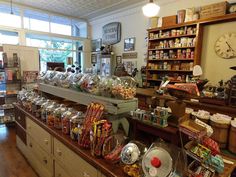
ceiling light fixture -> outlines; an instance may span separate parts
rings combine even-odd
[[[14,14],[13,11],[12,4],[12,0],[10,2],[11,12],[9,13],[13,15]]]
[[[158,14],[160,10],[160,6],[159,6],[152,1],[154,0],[150,0],[149,3],[148,3],[142,7],[143,14],[148,17],[154,17],[158,15],[156,14]]]

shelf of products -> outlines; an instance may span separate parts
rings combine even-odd
[[[0,109],[3,110],[4,114],[1,118],[0,122],[3,123],[7,123],[14,122],[15,120],[14,114],[11,109],[13,108],[13,105],[10,105],[14,102],[16,102],[17,98],[17,94],[21,89],[21,76],[20,61],[15,52],[12,57],[6,55],[6,53],[3,53],[3,59],[1,67],[1,74],[0,78],[1,84],[0,82],[1,87],[2,95],[4,98],[4,102],[1,106],[0,104]]]
[[[41,83],[40,85],[39,83],[39,90],[43,92],[47,93],[76,102],[81,104],[86,105],[90,104],[91,102],[95,102],[103,104],[108,113],[115,114],[127,113],[128,112],[131,110],[133,110],[137,109],[138,103],[136,98],[129,100],[121,100],[115,99],[99,96],[94,95],[87,93],[80,92],[69,89],[62,88]]]
[[[147,74],[148,86],[155,86],[159,84],[164,78],[173,81],[171,82],[177,81],[186,82],[187,79],[192,77],[193,66],[200,63],[200,50],[201,46],[202,28],[198,23],[187,23],[185,24],[177,25],[169,27],[160,28],[152,29],[148,30],[148,43],[147,66]]]

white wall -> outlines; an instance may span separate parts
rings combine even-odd
[[[136,37],[135,50],[138,54],[138,69],[142,66],[146,65],[144,59],[144,55],[147,51],[145,44],[146,30],[148,27],[149,19],[143,16],[141,8],[148,1],[146,0],[130,8],[127,8],[122,11],[112,12],[114,13],[104,14],[103,16],[90,20],[89,22],[91,26],[91,39],[97,39],[102,37],[102,26],[111,22],[121,22],[122,27],[121,40],[119,43],[114,45],[114,50],[117,56],[123,53],[124,42],[124,38],[131,37]],[[196,7],[218,2],[222,2],[222,0],[159,0],[157,1],[161,8],[159,15],[160,17],[172,15],[176,14],[178,10],[191,7]],[[207,67],[211,66],[204,64],[204,74],[208,79],[212,80],[215,74],[208,73]],[[203,54],[202,63],[206,63],[204,60],[209,60],[210,55],[205,53],[214,52],[211,50],[203,50]],[[204,34],[203,48],[206,48],[206,41],[208,41],[208,36]],[[229,3],[236,2],[236,0],[228,0]],[[228,77],[224,79],[229,79]],[[214,32],[217,33],[217,31]],[[217,34],[214,35],[217,36]],[[229,75],[226,76],[229,77]]]

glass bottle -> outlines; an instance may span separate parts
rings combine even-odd
[[[58,106],[59,105],[55,102],[54,101],[51,105],[46,108],[46,122],[49,127],[54,127],[54,117],[53,113],[54,111]]]
[[[46,115],[47,112],[46,111],[48,107],[49,106],[53,103],[48,99],[47,98],[46,102],[44,102],[41,106],[41,120],[44,122],[46,122],[47,113]]]
[[[84,118],[84,117],[82,112],[78,112],[76,115],[71,118],[70,123],[70,133],[71,139],[77,141],[79,137],[79,134],[81,134],[81,126],[83,122]]]

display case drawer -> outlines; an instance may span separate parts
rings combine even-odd
[[[22,128],[26,129],[26,121],[25,114],[20,111],[20,110],[16,108],[15,111],[15,120]]]
[[[84,160],[77,154],[72,151],[60,142],[55,138],[54,139],[54,154],[55,158],[59,160],[63,165],[63,166],[67,172],[69,172],[71,176],[76,177],[97,177],[98,175],[98,173],[96,169],[91,165]]]
[[[20,126],[18,125],[20,124],[16,123],[16,134],[22,141],[25,145],[27,144],[26,135],[26,133],[24,129]]]
[[[52,176],[53,172],[53,161],[51,155],[44,151],[36,142],[38,140],[35,140],[29,136],[27,136],[28,145],[28,149],[37,160],[40,163],[39,167],[35,167],[38,168],[40,168],[35,170],[40,171],[41,171],[41,168],[43,172],[38,172],[44,174],[45,173],[49,174],[46,176]],[[42,177],[44,177],[43,175]]]
[[[55,177],[70,177],[68,173],[67,175],[67,172],[63,169],[65,168],[62,168],[56,161],[55,163]]]
[[[52,137],[49,133],[34,122],[29,118],[26,119],[27,123],[27,133],[36,140],[37,140],[37,143],[49,154],[51,154],[52,150]]]

